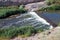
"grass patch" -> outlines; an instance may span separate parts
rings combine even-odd
[[[10,16],[16,14],[20,13],[24,13],[28,11],[23,8],[25,7],[0,7],[0,19],[2,19]]]
[[[0,16],[5,14],[6,12],[11,11],[17,10],[19,8],[9,7],[0,7]]]
[[[29,26],[24,26],[22,27],[10,27],[6,29],[0,29],[0,38],[11,38],[21,35],[19,36],[26,37],[31,36],[33,33],[33,35],[39,32],[42,32],[44,30],[40,28],[36,29],[35,27]]]
[[[45,8],[40,8],[41,11],[49,11],[50,10],[55,11],[60,10],[60,5],[52,4],[54,5],[51,5]]]
[[[53,11],[60,10],[60,0],[55,1],[57,0],[45,0],[48,6],[47,7],[43,7],[38,10],[43,11],[47,11],[52,10]]]
[[[24,10],[15,10],[13,11],[9,11],[2,14],[0,14],[0,19],[6,18],[12,15],[18,14],[22,14],[28,11]]]
[[[57,0],[46,0],[47,5],[58,4],[60,4],[60,0],[55,1]]]

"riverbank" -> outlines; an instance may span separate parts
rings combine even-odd
[[[24,38],[18,37],[17,37],[13,39],[10,40],[60,40],[60,27],[56,27],[56,28],[49,30],[46,31],[41,33],[37,33],[36,35],[29,37]]]
[[[27,12],[27,9],[26,11],[22,5],[18,6],[20,7],[15,6],[17,7],[13,6],[4,7],[0,7],[0,19],[8,18],[9,17],[13,15],[22,14],[26,12]]]

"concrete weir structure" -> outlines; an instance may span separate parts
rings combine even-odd
[[[47,21],[52,25],[55,27],[59,25],[60,21],[60,13],[52,12],[54,13],[45,12],[41,12],[43,13],[37,13],[39,16],[43,18]]]
[[[31,25],[32,26],[36,28],[40,28],[45,30],[50,29],[54,28],[53,27],[53,26],[49,24],[51,23],[49,23],[44,19],[38,16],[36,12],[28,12],[24,14],[20,14],[22,15],[15,17],[17,18],[9,19],[1,19],[0,22],[0,28],[5,28],[3,29],[14,26],[17,27],[22,27]]]

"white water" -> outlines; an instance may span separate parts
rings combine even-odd
[[[5,20],[0,22],[0,27],[5,27],[3,28],[14,26],[19,26],[32,25],[34,27],[40,28],[39,27],[46,29],[44,28],[52,29],[53,27],[53,26],[49,24],[46,20],[37,15],[37,13],[33,12],[29,12],[27,13],[26,13],[16,17],[17,18]]]
[[[29,14],[30,14],[34,17],[35,17],[36,20],[42,22],[44,24],[50,25],[50,29],[54,28],[53,27],[53,26],[49,24],[51,23],[49,23],[44,19],[37,15],[37,13],[33,12],[29,12]]]

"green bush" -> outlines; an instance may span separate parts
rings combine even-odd
[[[50,5],[55,3],[55,0],[46,0],[47,4]]]
[[[39,9],[43,11],[54,10],[60,10],[60,5],[52,4],[54,5],[51,5],[45,8],[44,8]]]
[[[48,6],[46,8],[42,8],[43,11],[54,10],[52,11],[59,10],[60,10],[60,0],[55,1],[57,0],[45,0]]]
[[[60,0],[46,0],[46,3],[49,5],[56,4],[60,4]]]
[[[60,10],[60,5],[54,5],[56,4],[52,5],[46,8],[49,10]]]

